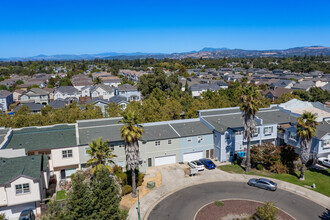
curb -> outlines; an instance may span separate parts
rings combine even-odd
[[[234,200],[241,200],[250,201],[262,204],[266,204],[265,203],[260,201],[247,199],[232,198],[230,199],[223,199],[219,201]],[[200,210],[207,206],[208,205],[214,203],[215,201],[208,203],[204,205],[199,209],[198,210],[194,216],[193,220],[196,220],[196,217]],[[295,218],[291,215],[282,209],[279,208],[275,206],[278,210],[280,210],[285,213],[289,216],[295,220],[297,219]]]

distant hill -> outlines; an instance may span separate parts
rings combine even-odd
[[[304,47],[300,47],[292,48],[281,50],[248,50],[238,49],[218,48],[214,48],[206,47],[201,50],[188,52],[167,54],[161,53],[144,53],[140,52],[132,53],[119,53],[113,52],[94,54],[86,54],[76,55],[72,54],[52,55],[41,55],[30,57],[0,58],[0,61],[15,61],[22,60],[20,61],[35,60],[71,60],[94,59],[98,58],[107,59],[138,59],[153,58],[157,59],[170,58],[174,59],[195,58],[201,58],[214,59],[228,57],[283,57],[302,56],[306,55],[309,56],[318,56],[322,54],[325,56],[330,56],[330,47],[318,46],[308,46]]]

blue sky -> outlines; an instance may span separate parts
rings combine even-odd
[[[281,1],[266,0],[226,1],[190,0],[144,1],[110,0],[106,1],[96,0],[90,1],[78,0],[33,0],[25,1],[1,1],[0,26],[0,57],[31,56],[42,54],[50,55],[55,54],[75,54],[113,52],[182,52],[202,49],[204,47],[220,47],[250,49],[284,49],[289,47],[319,45],[330,46],[330,0],[298,1],[291,0]]]

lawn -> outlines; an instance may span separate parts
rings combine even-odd
[[[312,184],[315,184],[316,188],[315,189],[311,188],[313,190],[323,194],[327,196],[330,196],[330,169],[320,170],[313,169],[307,170],[306,169],[305,176],[305,181],[303,181],[299,180],[299,172],[296,173],[296,175],[290,174],[277,174],[264,170],[265,171],[260,171],[255,169],[251,169],[251,172],[248,173],[248,175],[257,175],[277,179],[301,186],[312,186]],[[231,173],[236,173],[241,174],[245,173],[244,169],[238,165],[222,165],[224,166],[219,166],[218,168],[224,171]]]
[[[62,200],[67,198],[66,193],[66,191],[64,190],[60,190],[62,191],[57,191],[56,194],[56,200]]]

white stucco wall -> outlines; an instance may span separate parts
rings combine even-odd
[[[58,167],[62,167],[79,164],[79,152],[78,147],[70,147],[68,148],[53,149],[51,150],[52,160],[52,167],[54,168]],[[62,153],[63,150],[72,150],[72,157],[67,158],[63,158]]]
[[[31,202],[40,201],[41,199],[39,184],[39,182],[34,183],[33,179],[29,179],[24,177],[20,177],[11,183],[11,187],[6,187],[6,191],[8,203],[6,204],[9,206],[27,203]],[[22,184],[24,184],[27,183],[30,185],[30,191],[29,193],[16,195],[16,190],[15,185]]]

